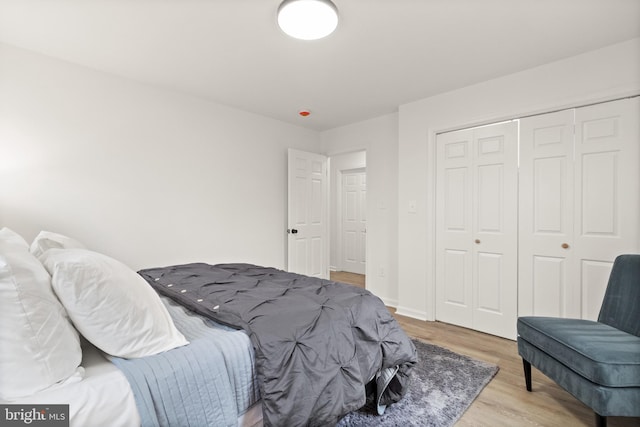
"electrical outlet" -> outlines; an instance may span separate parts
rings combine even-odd
[[[379,275],[380,277],[384,277],[385,275],[385,271],[383,267],[380,267],[379,271]]]

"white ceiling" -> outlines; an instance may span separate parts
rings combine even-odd
[[[315,41],[300,41],[287,37],[277,27],[275,15],[279,0],[0,0],[0,41],[110,73],[209,99],[216,102],[317,130],[324,130],[397,111],[399,105],[464,86],[508,74],[640,36],[640,0],[334,0],[340,15],[338,30],[327,38]],[[302,108],[313,113],[305,119],[297,115]]]

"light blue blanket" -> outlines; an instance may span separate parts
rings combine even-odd
[[[131,385],[143,426],[191,426],[198,427],[207,425],[224,426],[238,426],[238,417],[260,399],[254,367],[254,355],[250,340],[244,332],[229,328],[197,315],[176,304],[167,298],[161,297],[178,328],[191,344],[164,353],[143,358],[130,360],[112,357],[111,361],[122,370]]]

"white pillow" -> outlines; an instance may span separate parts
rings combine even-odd
[[[78,334],[71,324],[62,306],[52,291],[50,277],[39,261],[29,252],[28,245],[21,237],[4,227],[0,233],[0,400],[9,401],[16,398],[30,395],[66,380],[75,374],[82,357]]]
[[[85,246],[76,240],[61,234],[45,231],[41,231],[36,237],[32,243],[30,248],[30,252],[37,257],[41,256],[46,250],[54,248],[70,249],[73,248],[85,248]]]
[[[6,242],[10,242],[28,248],[29,246],[25,239],[21,236],[15,232],[4,226],[0,231],[0,241]]]
[[[39,258],[52,276],[52,286],[79,332],[98,348],[111,355],[126,358],[138,358],[163,352],[189,343],[176,328],[167,310],[154,290],[142,277],[122,263],[104,255],[84,249],[49,249]]]

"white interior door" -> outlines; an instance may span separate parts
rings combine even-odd
[[[520,181],[519,200],[520,204],[519,245],[519,316],[533,315],[559,317],[567,317],[573,299],[572,288],[574,279],[571,275],[571,257],[573,245],[574,141],[574,109],[520,119]]]
[[[439,134],[436,143],[437,158],[436,225],[436,319],[473,329],[472,275],[473,251],[473,231],[472,227],[473,203],[472,179],[473,175],[473,129]]]
[[[518,125],[515,121],[476,129],[474,133],[475,152],[474,177],[474,209],[473,213],[474,249],[474,269],[473,273],[474,309],[473,317],[475,329],[511,339],[516,338],[518,237],[517,233],[518,213]]]
[[[517,122],[505,123],[437,135],[436,244],[436,319],[513,339],[516,333],[517,298]]]
[[[575,109],[575,168],[574,217],[573,276],[578,287],[574,291],[569,316],[594,320],[598,315],[614,259],[619,254],[640,252],[640,148],[640,98],[636,97]]]
[[[342,240],[342,270],[359,274],[365,274],[366,268],[366,171],[358,171],[356,172],[344,172],[342,175]]]
[[[288,271],[315,277],[328,278],[329,274],[328,262],[329,256],[328,225],[328,188],[327,157],[319,154],[288,149]]]

